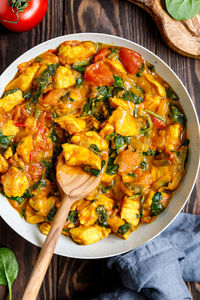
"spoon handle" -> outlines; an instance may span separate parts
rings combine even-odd
[[[56,245],[64,225],[68,214],[72,204],[69,197],[65,195],[62,200],[61,206],[59,208],[56,215],[53,223],[49,232],[47,236],[44,244],[41,250],[38,258],[28,283],[25,290],[22,300],[35,300],[37,297],[40,288],[47,270],[54,252]]]

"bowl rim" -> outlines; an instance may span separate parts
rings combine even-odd
[[[75,39],[83,41],[93,41],[99,37],[106,38],[110,38],[110,44],[114,43],[117,47],[117,41],[127,43],[135,48],[139,49],[143,51],[148,55],[152,56],[160,63],[171,72],[176,79],[180,86],[184,91],[188,99],[195,117],[195,121],[197,125],[198,129],[197,136],[200,141],[200,127],[197,113],[193,102],[189,94],[184,85],[180,79],[172,69],[158,56],[148,49],[130,40],[109,34],[90,32],[85,33],[78,33],[63,35],[43,42],[31,48],[22,54],[16,59],[4,70],[0,76],[0,80],[8,73],[9,69],[11,69],[19,64],[18,60],[19,61],[30,54],[31,58],[36,57],[36,54],[32,54],[32,52],[35,52],[42,47],[46,47],[46,50],[42,50],[43,52],[50,49],[49,45],[56,41],[57,45],[56,48],[64,41],[63,39],[69,40],[73,40]],[[198,174],[200,165],[200,150],[198,156],[198,164],[195,166],[196,168],[194,179],[190,189],[183,203],[180,208],[176,213],[164,227],[151,237],[147,239],[136,247],[127,247],[127,249],[114,251],[107,255],[81,255],[82,247],[86,247],[91,246],[78,246],[80,249],[80,255],[76,255],[65,253],[56,248],[54,254],[75,258],[84,259],[96,259],[110,257],[128,252],[137,247],[153,239],[157,236],[171,224],[178,215],[183,208],[187,202],[192,192],[197,179]],[[45,237],[40,240],[36,242],[31,239],[31,237],[26,237],[20,232],[16,229],[12,221],[0,210],[0,215],[5,222],[18,234],[31,243],[36,246],[41,247]],[[0,195],[0,199],[6,199],[11,209],[13,209],[6,198]],[[163,79],[163,73],[161,76],[158,71],[158,73]],[[79,37],[85,37],[85,39],[81,38]],[[124,243],[124,240],[121,242]],[[30,224],[33,226],[34,224]],[[97,244],[101,242],[96,243]]]

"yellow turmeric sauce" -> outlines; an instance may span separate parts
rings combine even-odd
[[[177,95],[171,88],[156,72],[153,65],[143,59],[140,54],[132,50],[104,44],[89,42],[67,41],[60,45],[58,49],[45,52],[28,62],[23,63],[18,66],[19,71],[11,82],[7,85],[0,101],[0,158],[1,192],[26,221],[35,224],[40,224],[40,231],[44,234],[48,234],[50,227],[61,201],[55,178],[55,170],[57,159],[61,152],[65,166],[72,166],[98,176],[105,163],[102,155],[108,152],[108,163],[100,184],[89,196],[76,202],[72,207],[63,229],[63,234],[70,237],[77,243],[86,245],[96,242],[113,232],[125,239],[142,223],[150,223],[166,208],[174,190],[178,187],[185,172],[185,163],[189,143],[186,132],[186,118]]]

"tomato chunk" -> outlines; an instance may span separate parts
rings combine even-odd
[[[142,56],[138,53],[132,50],[125,48],[120,48],[119,55],[121,61],[124,66],[128,72],[132,74],[136,74],[140,69],[142,65],[143,61]]]
[[[105,48],[103,49],[95,56],[94,61],[95,63],[102,60],[108,56],[111,52],[109,49]]]
[[[88,84],[96,86],[105,86],[112,85],[114,81],[114,79],[112,73],[108,67],[103,61],[99,61],[99,62],[93,64],[87,67],[85,71],[85,80],[86,80]]]
[[[153,126],[159,129],[165,129],[166,128],[166,124],[164,122],[153,116],[151,116],[152,122],[153,122]]]

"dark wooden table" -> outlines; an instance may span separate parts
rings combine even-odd
[[[0,73],[12,62],[20,55],[32,47],[46,40],[65,34],[80,32],[98,32],[111,34],[123,37],[138,43],[152,51],[159,56],[178,74],[190,93],[196,106],[198,114],[200,115],[200,107],[198,103],[200,92],[200,61],[184,57],[177,54],[171,50],[164,44],[158,31],[154,23],[147,13],[125,0],[49,0],[49,6],[47,14],[42,23],[30,32],[22,33],[13,33],[0,26]],[[106,268],[106,260],[83,260],[67,258],[55,255],[54,256],[39,294],[38,299],[42,300],[89,299],[97,295],[101,292],[118,285],[119,281],[115,274]],[[20,300],[24,289],[39,252],[39,248],[34,246],[19,236],[0,218],[0,246],[8,247],[14,251],[17,257],[19,264],[19,275],[13,286],[13,300]],[[198,181],[184,210],[189,213],[200,214],[200,200],[198,196]],[[200,284],[188,283],[188,286],[193,296],[194,300],[200,299]],[[0,286],[0,300],[6,299],[7,291],[6,287]]]

